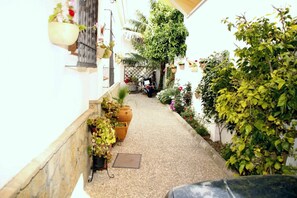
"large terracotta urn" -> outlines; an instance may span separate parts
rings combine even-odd
[[[128,105],[121,107],[118,114],[118,121],[121,122],[127,122],[128,125],[128,127],[131,121],[133,116],[132,109],[131,110],[130,106],[126,106]]]

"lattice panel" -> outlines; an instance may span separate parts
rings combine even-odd
[[[132,77],[132,76],[137,78],[139,79],[141,77],[147,78],[151,77],[152,74],[154,70],[153,68],[139,67],[133,67],[125,66],[124,71],[124,75],[127,76]]]

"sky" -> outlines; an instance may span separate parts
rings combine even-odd
[[[136,18],[136,10],[140,10],[141,12],[147,16],[148,16],[150,7],[150,1],[148,0],[123,0],[127,2],[127,14],[127,18],[134,19]]]

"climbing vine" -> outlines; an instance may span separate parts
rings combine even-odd
[[[236,23],[232,23],[227,19],[223,21],[227,25],[229,30],[236,29],[235,36],[237,40],[245,43],[244,47],[239,47],[235,50],[236,62],[236,71],[232,73],[231,80],[233,85],[233,89],[221,88],[216,101],[216,109],[219,114],[219,117],[229,123],[234,123],[236,133],[233,138],[230,148],[230,153],[227,165],[238,170],[240,175],[261,174],[279,174],[288,173],[292,170],[285,164],[287,157],[293,146],[296,135],[297,103],[297,18],[290,16],[288,8],[282,9],[275,8],[278,22],[271,22],[268,18],[262,17],[249,22],[244,16],[237,17]]]

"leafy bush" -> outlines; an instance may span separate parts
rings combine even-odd
[[[113,127],[117,124],[118,120],[118,115],[120,107],[120,104],[113,100],[111,100],[107,97],[104,97],[101,104],[101,107],[104,113],[104,117],[108,118],[109,119],[111,124]]]
[[[192,90],[191,92],[192,86],[190,82],[188,82],[185,86],[185,88],[183,90],[183,99],[185,103],[186,106],[190,106],[192,103]]]
[[[242,47],[238,47],[235,51],[235,55],[237,56],[236,69],[230,78],[233,85],[232,89],[220,87],[219,95],[216,100],[216,108],[220,118],[225,120],[229,123],[234,123],[236,133],[233,137],[229,152],[230,156],[227,162],[227,166],[237,169],[240,175],[261,174],[279,174],[290,173],[291,169],[285,165],[287,157],[292,149],[296,135],[297,95],[297,42],[296,38],[297,32],[297,19],[289,15],[289,9],[276,9],[279,22],[271,22],[268,18],[262,17],[249,22],[244,16],[239,16],[234,24],[225,19],[229,29],[236,28],[235,36],[237,40],[247,43]]]
[[[165,89],[157,93],[157,96],[156,96],[162,104],[170,104],[172,100],[172,98],[173,100],[176,94],[177,96],[178,90],[174,87],[166,89]]]
[[[185,107],[190,106],[192,102],[192,96],[191,87],[191,83],[187,83],[184,88],[181,86],[177,85],[171,88],[168,88],[159,92],[156,97],[157,97],[162,104],[170,104],[170,108],[180,114],[180,113],[184,111]]]
[[[201,121],[196,117],[194,109],[190,107],[186,107],[185,110],[186,111],[181,112],[181,117],[196,131],[199,135],[204,136],[209,135],[209,133],[208,131]]]

